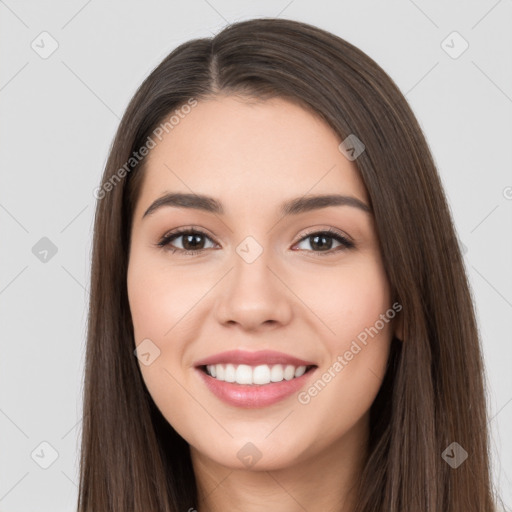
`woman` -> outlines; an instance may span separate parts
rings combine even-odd
[[[95,223],[85,383],[79,511],[288,510],[459,512],[494,510],[489,470],[483,367],[474,313],[458,243],[441,184],[424,136],[404,97],[383,70],[365,54],[342,39],[307,24],[282,19],[258,19],[232,24],[213,38],[190,41],[175,49],[145,80],[127,108],[114,141],[100,188]]]

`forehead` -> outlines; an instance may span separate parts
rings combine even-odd
[[[251,213],[281,202],[287,197],[303,196],[307,194],[338,193],[349,194],[367,202],[367,193],[354,163],[348,160],[338,149],[341,139],[330,127],[317,116],[296,104],[280,97],[258,102],[232,96],[220,96],[200,101],[158,140],[148,155],[139,206],[141,210],[150,201],[169,191],[203,193],[224,199],[229,214],[230,205]]]

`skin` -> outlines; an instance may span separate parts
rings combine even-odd
[[[150,152],[141,193],[134,214],[127,281],[136,345],[148,337],[161,353],[150,365],[139,364],[146,386],[165,418],[189,444],[199,492],[198,512],[229,510],[252,511],[271,510],[352,511],[354,504],[352,486],[357,483],[366,452],[369,428],[369,410],[382,382],[393,332],[400,338],[399,316],[385,325],[308,404],[301,404],[295,394],[276,404],[260,409],[237,408],[220,401],[205,385],[194,367],[195,361],[229,349],[275,350],[317,363],[318,368],[307,389],[349,349],[353,340],[392,306],[389,284],[382,261],[372,214],[349,205],[333,206],[282,218],[277,209],[284,200],[314,194],[345,194],[369,204],[367,192],[355,166],[338,149],[341,139],[324,122],[302,107],[283,99],[256,101],[233,96],[221,96],[201,101]],[[149,206],[165,192],[207,194],[223,202],[224,215],[183,208],[165,206],[142,219]],[[187,256],[156,245],[171,230],[192,225],[208,234],[199,240],[202,253]],[[304,235],[332,228],[354,241],[355,247],[348,250],[333,238],[329,255]],[[250,235],[263,247],[263,253],[249,265],[235,250]],[[250,441],[261,452],[261,459],[249,468],[236,455]],[[170,242],[173,248],[189,248],[183,235]]]

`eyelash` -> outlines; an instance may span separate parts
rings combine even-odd
[[[190,235],[198,234],[210,239],[213,242],[210,236],[201,230],[193,227],[186,227],[164,235],[156,245],[161,248],[169,251],[173,254],[177,252],[183,255],[187,255],[194,256],[208,249],[188,250],[170,247],[169,244],[176,239],[185,234]],[[342,244],[342,246],[334,249],[330,249],[326,251],[319,251],[307,250],[307,252],[311,252],[320,257],[332,255],[332,254],[341,250],[354,248],[355,244],[347,238],[331,228],[326,230],[316,231],[311,231],[304,234],[295,245],[304,241],[311,237],[313,235],[326,235],[328,238],[332,238]]]

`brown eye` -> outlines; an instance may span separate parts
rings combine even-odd
[[[206,249],[205,244],[207,240],[211,240],[211,238],[201,231],[195,230],[187,229],[165,235],[158,243],[157,246],[168,248],[172,252],[182,252],[186,254],[194,254]],[[171,244],[178,240],[178,244],[182,247],[175,247]]]
[[[332,231],[321,231],[317,232],[309,233],[300,240],[299,244],[307,241],[312,251],[314,252],[321,253],[318,255],[331,254],[340,250],[353,248],[355,244],[339,233]],[[338,242],[339,246],[333,249],[333,243]]]
[[[207,234],[199,230],[188,228],[166,234],[157,245],[168,250],[172,253],[178,252],[187,255],[193,255],[215,246],[215,244]],[[330,255],[344,249],[349,249],[355,247],[354,243],[338,232],[327,230],[328,231],[311,232],[302,237],[298,244],[308,242],[309,248],[298,249],[315,253],[318,255]],[[336,242],[340,245],[335,246]],[[210,242],[210,246],[206,245]]]

